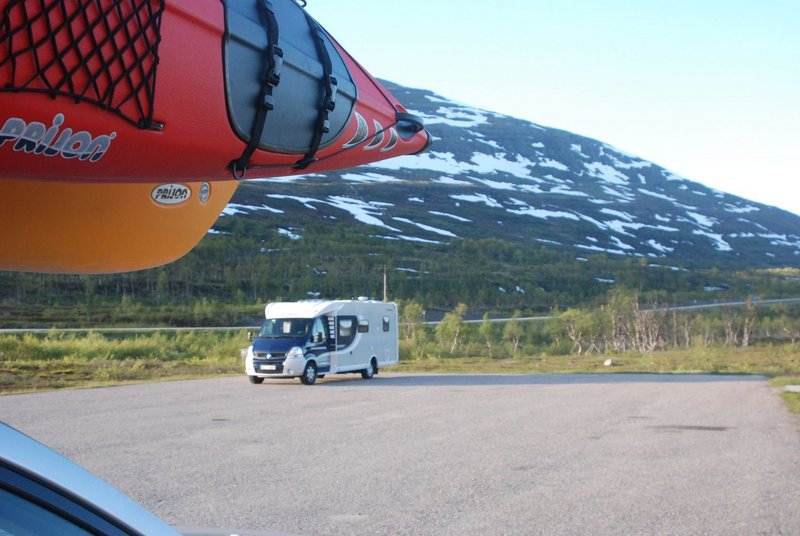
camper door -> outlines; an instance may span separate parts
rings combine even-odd
[[[338,316],[336,320],[336,350],[337,368],[342,369],[353,366],[358,365],[362,359],[354,349],[354,341],[356,337],[358,328],[358,321],[357,316]]]
[[[331,351],[332,345],[329,331],[325,317],[318,317],[314,319],[311,331],[310,348],[310,353],[315,355],[319,371],[323,373],[327,371],[331,364]]]

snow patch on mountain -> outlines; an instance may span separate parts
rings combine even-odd
[[[695,230],[691,231],[695,235],[699,235],[704,236],[710,239],[714,248],[718,251],[725,252],[729,252],[734,250],[729,243],[724,240],[721,234],[711,233],[707,231],[701,230]]]
[[[356,220],[369,225],[377,226],[386,228],[390,230],[399,232],[399,230],[383,223],[378,217],[383,214],[385,208],[393,206],[392,204],[376,202],[367,202],[343,196],[330,196],[325,200],[320,200],[312,198],[274,194],[269,194],[268,198],[290,200],[297,201],[307,208],[314,210],[318,209],[312,204],[326,204],[333,207],[350,213]]]
[[[476,141],[483,143],[499,151],[503,151],[503,149],[496,141],[492,140],[487,140],[478,138]]]
[[[583,158],[588,159],[590,158],[590,156],[586,154],[583,153],[583,150],[582,145],[574,143],[570,145],[570,149],[577,154]]]
[[[612,184],[617,185],[627,186],[630,180],[628,176],[613,167],[609,165],[597,162],[583,164],[587,170],[590,177],[591,176]]]
[[[538,209],[530,206],[526,206],[518,209],[507,209],[509,213],[520,215],[530,216],[536,218],[544,219],[555,218],[562,218],[579,221],[579,217],[572,213],[561,211],[554,211],[543,209]]]
[[[408,224],[416,226],[423,230],[427,231],[447,237],[454,238],[459,238],[455,234],[449,231],[441,229],[431,226],[414,222],[406,218],[394,217],[393,220],[399,222]]]
[[[513,160],[508,159],[506,153],[500,153],[493,155],[475,152],[470,159],[474,166],[470,172],[477,173],[493,174],[500,173],[506,173],[523,179],[531,177],[530,167],[535,164],[521,155],[516,155]]]
[[[270,212],[276,214],[283,214],[284,211],[264,205],[257,206],[229,203],[222,211],[221,216],[230,216],[238,214],[247,214],[251,212],[264,211]]]
[[[267,197],[272,199],[281,200],[290,200],[295,201],[302,204],[306,208],[313,210],[317,210],[317,208],[311,203],[320,202],[318,199],[298,196],[293,196],[278,194],[268,194]]]
[[[436,211],[428,211],[431,215],[446,217],[458,221],[468,223],[473,221],[470,219],[455,215],[447,213]]]
[[[552,194],[564,195],[578,197],[588,197],[588,194],[577,190],[573,190],[566,186],[557,186],[550,189],[547,193]]]
[[[682,176],[665,169],[661,169],[661,173],[667,181],[671,181],[688,182],[688,179]]]
[[[605,185],[601,185],[601,190],[608,195],[615,197],[621,202],[628,203],[634,201],[637,197],[629,191],[625,192],[615,189]],[[606,202],[604,199],[600,202]]]
[[[469,194],[451,195],[450,197],[455,200],[468,202],[471,203],[477,203],[484,204],[491,208],[502,208],[503,205],[491,197],[485,194],[475,193],[477,194]]]
[[[439,102],[447,104],[447,106],[440,106],[436,111],[434,116],[417,110],[408,110],[413,114],[422,118],[426,126],[430,126],[440,124],[458,128],[473,128],[487,123],[490,112],[466,105],[459,105],[452,102],[440,98]],[[437,102],[433,96],[427,98],[432,102]]]
[[[576,244],[574,247],[585,250],[604,253],[609,253],[617,255],[626,255],[625,251],[617,249],[603,248],[598,246],[592,245],[580,244]]]
[[[720,223],[715,219],[698,213],[687,211],[687,215],[693,219],[697,224],[703,227],[710,228]]]
[[[635,218],[629,214],[625,212],[620,211],[606,208],[604,208],[599,211],[604,214],[614,216],[625,219],[630,222],[633,222]]]
[[[671,202],[676,202],[675,198],[668,195],[641,188],[638,188],[638,191],[643,194],[653,197],[665,200]]]
[[[474,181],[483,184],[488,187],[497,190],[516,191],[518,187],[515,184],[506,182],[500,182],[487,179],[482,179],[470,177]]]
[[[645,227],[645,224],[639,223],[633,223],[629,221],[613,220],[603,221],[604,228],[620,234],[627,235],[632,237],[636,235],[628,231],[628,229],[636,231]]]
[[[534,165],[531,161],[519,155],[510,160],[505,153],[489,154],[477,152],[473,153],[469,162],[460,161],[456,159],[453,153],[432,151],[421,155],[403,156],[370,164],[370,167],[396,171],[403,170],[427,170],[446,174],[450,176],[464,174],[490,174],[505,173],[521,178],[528,178],[532,175],[529,168]]]
[[[434,245],[442,243],[439,241],[433,240],[417,237],[405,235],[394,235],[390,236],[382,235],[372,235],[376,237],[387,240],[400,241],[406,241],[419,243],[432,244]]]
[[[760,211],[760,208],[751,205],[739,206],[735,206],[727,203],[723,205],[723,209],[728,212],[733,213],[745,213],[756,212]]]
[[[279,234],[285,236],[291,240],[296,241],[301,239],[302,237],[301,235],[296,233],[289,229],[278,228],[278,232]]]
[[[800,247],[800,237],[796,236],[788,237],[784,234],[777,234],[771,233],[767,234],[763,233],[759,233],[758,237],[770,240],[770,244],[779,246]]]
[[[346,173],[341,176],[344,181],[367,183],[382,183],[403,182],[402,180],[396,177],[374,173]]]
[[[637,249],[632,246],[621,241],[618,237],[614,236],[610,236],[609,238],[612,243],[620,249],[622,250],[633,251]]]
[[[652,163],[641,159],[636,156],[616,148],[607,144],[601,144],[599,147],[599,154],[611,160],[613,167],[620,169],[639,169],[653,167]],[[616,156],[621,156],[627,160],[626,163]]]
[[[536,162],[538,166],[543,167],[551,168],[562,171],[569,171],[569,167],[562,163],[556,160],[549,158],[544,158]]]
[[[649,239],[646,243],[652,248],[659,252],[664,254],[673,252],[674,248],[669,247],[665,246],[653,239]]]
[[[455,179],[451,177],[446,176],[442,176],[431,181],[434,182],[445,185],[458,186],[471,186],[472,183],[462,180]]]

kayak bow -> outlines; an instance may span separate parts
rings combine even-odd
[[[431,141],[420,120],[412,115],[293,0],[110,0],[78,1],[0,0],[0,269],[71,273],[119,272],[158,266],[179,258],[201,240],[230,199],[241,179],[278,177],[340,169],[425,150]]]

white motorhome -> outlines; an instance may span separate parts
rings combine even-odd
[[[284,378],[299,377],[303,384],[310,385],[326,374],[359,373],[366,379],[370,379],[383,367],[397,364],[399,355],[397,305],[392,302],[382,302],[360,298],[356,300],[310,300],[295,302],[277,302],[268,304],[265,309],[265,321],[245,354],[245,370],[250,382],[260,384],[267,378]]]

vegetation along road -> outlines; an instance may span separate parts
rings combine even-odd
[[[253,528],[311,534],[800,534],[800,418],[789,413],[764,378],[753,376],[697,375],[464,375],[382,374],[368,382],[355,377],[327,378],[311,388],[289,380],[250,386],[244,376],[0,396],[0,417],[99,474],[173,524]]]
[[[0,328],[0,334],[51,333],[49,332],[80,333],[91,331],[103,333],[152,333],[162,331],[169,331],[180,332],[201,330],[202,331],[231,331],[245,329],[253,326],[215,326],[193,327],[101,327],[96,326],[88,328]],[[743,307],[751,304],[755,306],[794,305],[800,304],[799,297],[747,301],[743,300],[715,302],[710,302],[670,307],[662,307],[661,310],[670,311],[687,311],[707,309],[715,309],[737,307]],[[553,319],[554,315],[540,315],[536,316],[517,317],[516,321],[539,321]],[[507,317],[489,319],[493,323],[505,323],[513,318]],[[422,322],[428,325],[440,324],[440,320]],[[465,320],[464,323],[479,323],[483,320]]]

